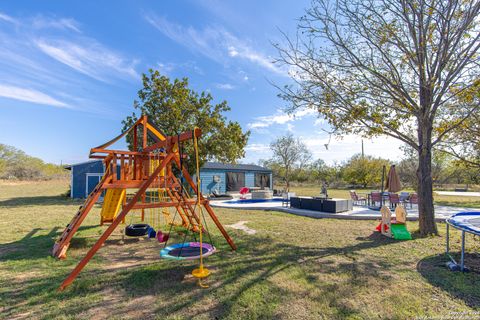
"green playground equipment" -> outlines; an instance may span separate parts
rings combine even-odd
[[[393,223],[390,225],[393,238],[399,240],[412,240],[412,238],[411,233],[407,230],[406,225],[402,223],[402,224]]]
[[[377,226],[376,230],[380,232],[385,236],[393,238],[397,240],[412,240],[412,237],[406,226],[406,212],[405,208],[399,205],[395,210],[395,219],[392,219],[392,214],[389,208],[385,206],[381,207],[382,220],[378,226]]]

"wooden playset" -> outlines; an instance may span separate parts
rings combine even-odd
[[[204,209],[234,251],[236,246],[216,216],[207,199],[202,196],[200,189],[197,139],[202,135],[199,128],[172,136],[166,136],[151,123],[146,116],[142,116],[134,125],[120,135],[105,144],[91,149],[90,158],[103,159],[105,173],[100,181],[80,207],[55,244],[52,253],[54,257],[64,260],[72,238],[96,202],[104,193],[104,199],[100,216],[100,225],[109,224],[105,231],[60,286],[61,291],[72,283],[81,271],[121,222],[124,222],[127,215],[132,210],[140,210],[143,222],[145,215],[145,210],[173,208],[181,219],[181,225],[191,232],[200,234],[200,242],[177,244],[164,248],[160,255],[165,258],[183,259],[200,258],[200,268],[193,271],[193,275],[200,279],[208,275],[208,271],[203,266],[203,257],[216,251],[212,245],[202,242],[202,234],[209,232],[203,227],[207,224],[202,223]],[[183,164],[184,159],[183,144],[189,140],[193,142],[196,155],[197,182],[195,183]],[[133,135],[133,151],[106,149],[129,134]],[[162,212],[170,226],[174,223],[167,210]],[[160,231],[156,236],[159,242],[168,240],[168,235],[162,235]],[[184,180],[196,196],[192,197],[184,186]],[[127,197],[127,190],[137,190],[131,198]]]

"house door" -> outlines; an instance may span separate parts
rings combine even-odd
[[[226,172],[226,191],[238,191],[242,188],[245,187],[245,173],[243,172]]]

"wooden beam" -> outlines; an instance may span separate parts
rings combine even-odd
[[[144,149],[144,151],[149,152],[158,149],[170,146],[172,146],[178,142],[178,141],[182,142],[193,138],[193,135],[197,136],[195,137],[200,137],[202,133],[200,128],[195,128],[195,130],[191,131],[187,131],[183,133],[181,133],[179,137],[178,135],[173,136],[169,136],[165,139],[167,140],[160,141]]]
[[[127,189],[131,188],[133,189],[140,188],[145,180],[134,180],[122,181],[118,180],[114,182],[113,181],[105,184],[102,187],[102,189],[116,189],[114,188],[123,189]],[[163,188],[165,187],[165,183],[163,179],[155,181],[154,181],[149,188]],[[180,185],[179,184],[172,182],[168,182],[167,180],[167,188],[172,188],[177,187]]]
[[[180,202],[176,201],[174,202],[170,202],[146,203],[137,203],[134,207],[133,205],[132,209],[142,209],[155,208],[172,207],[176,207],[182,204],[182,202],[188,205],[194,205],[196,204],[196,200],[187,200],[189,201],[184,201]],[[200,203],[207,203],[205,202],[209,200],[204,200]]]
[[[131,200],[124,206],[122,210],[113,221],[112,223],[105,231],[90,250],[87,253],[85,257],[81,260],[70,274],[62,283],[59,289],[62,290],[72,283],[85,266],[95,254],[101,247],[115,229],[125,217],[135,204],[145,192],[153,181],[159,174],[168,162],[171,161],[174,155],[170,153],[143,184],[141,188],[137,192]]]
[[[146,157],[150,156],[148,152],[137,152],[133,151],[115,150],[103,149],[95,148],[90,149],[95,153],[115,154],[122,155],[133,155]],[[92,155],[91,157],[100,156],[98,155]]]

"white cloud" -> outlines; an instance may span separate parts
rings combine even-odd
[[[162,75],[168,75],[174,70],[175,66],[173,63],[157,63],[157,67],[159,71]]]
[[[363,141],[365,154],[397,161],[402,157],[402,152],[399,148],[402,144],[400,141],[389,137],[379,137],[370,139],[366,139],[355,135],[347,135],[340,137],[333,137],[330,139],[328,134],[324,132],[315,132],[317,133],[307,136],[299,136],[300,139],[312,153],[314,158],[320,158],[331,164],[336,161],[341,162],[347,160],[355,154],[361,153],[362,139]],[[328,143],[328,150],[324,147]]]
[[[33,17],[32,26],[37,29],[50,28],[70,30],[80,33],[79,24],[76,20],[69,18],[50,18],[42,16],[38,16],[34,18]]]
[[[0,20],[1,20],[14,24],[18,24],[18,21],[10,16],[1,12],[0,13]]]
[[[236,47],[230,46],[228,48],[228,53],[231,57],[235,57],[238,56],[239,53],[238,52],[235,48]]]
[[[38,104],[47,105],[64,108],[70,108],[67,104],[56,99],[46,94],[36,90],[0,84],[0,97],[8,98],[23,101],[32,102]]]
[[[318,118],[314,121],[314,125],[317,126],[322,126],[326,124],[328,122],[323,118]]]
[[[253,144],[248,144],[245,148],[246,151],[257,152],[261,151],[261,152],[265,151],[269,151],[270,149],[269,145],[268,144],[256,143],[251,143]]]
[[[231,90],[235,88],[236,87],[231,84],[227,83],[219,83],[215,85],[218,89],[227,90]]]
[[[144,19],[170,39],[186,47],[195,52],[202,54],[215,61],[224,63],[230,59],[242,59],[248,61],[269,71],[279,75],[288,76],[288,72],[283,69],[278,67],[272,62],[272,58],[256,50],[249,44],[245,41],[237,37],[223,28],[207,26],[202,30],[198,30],[190,26],[186,27],[170,22],[165,18],[152,15],[147,15]]]
[[[286,113],[283,111],[279,110],[273,115],[256,117],[254,122],[248,124],[249,129],[253,129],[264,128],[269,127],[275,124],[286,124],[295,120],[299,120],[306,116],[309,116],[315,114],[315,111],[312,109],[302,109],[292,113]],[[294,127],[289,127],[292,128]]]
[[[108,82],[112,76],[121,77],[138,78],[139,76],[134,67],[137,61],[129,61],[100,44],[92,39],[83,39],[83,41],[74,43],[66,40],[38,39],[35,42],[39,49],[54,59],[82,73],[98,80]]]

